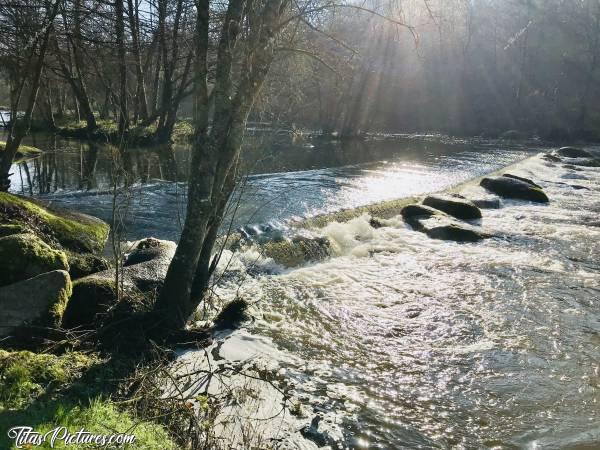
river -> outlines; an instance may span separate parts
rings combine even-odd
[[[284,270],[258,254],[226,254],[222,266],[245,275],[225,277],[215,291],[223,302],[241,296],[253,302],[253,320],[244,331],[227,337],[240,358],[263,359],[294,384],[294,396],[304,404],[307,424],[317,412],[324,417],[323,424],[340,437],[339,448],[461,448],[600,449],[600,170],[596,168],[569,169],[533,158],[520,165],[514,173],[530,177],[542,185],[551,200],[547,206],[504,200],[501,209],[485,210],[482,225],[496,236],[481,243],[463,244],[433,240],[408,228],[399,218],[392,218],[377,230],[369,226],[367,216],[343,224],[333,223],[319,232],[335,243],[335,255],[321,262]],[[543,145],[433,138],[405,139],[388,137],[350,145],[309,142],[268,145],[269,162],[249,162],[249,175],[235,227],[270,224],[284,229],[288,220],[393,198],[440,190],[502,167],[540,151]],[[106,218],[109,213],[110,164],[110,151],[101,148],[91,183],[85,163],[87,151],[70,142],[56,144],[56,151],[42,158],[55,158],[50,182],[20,182],[24,167],[15,168],[12,189]],[[180,192],[184,186],[186,150],[175,149],[175,170],[145,166],[135,185],[136,195],[128,230],[130,239],[151,235],[170,239],[177,237]],[[44,159],[27,162],[28,172],[44,174]],[[152,157],[142,151],[135,165]],[[157,177],[162,170],[182,178]],[[249,154],[260,155],[260,138],[257,145]],[[191,351],[186,358],[203,356]]]

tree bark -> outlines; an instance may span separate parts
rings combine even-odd
[[[197,307],[203,295],[191,295],[193,286],[206,289],[206,268],[210,268],[210,260],[217,232],[223,217],[223,212],[235,184],[235,172],[248,116],[273,59],[275,27],[282,13],[281,0],[268,0],[262,11],[253,19],[237,91],[232,95],[232,71],[233,53],[244,9],[245,0],[233,0],[229,3],[219,43],[215,87],[215,113],[210,133],[206,130],[209,100],[204,86],[206,82],[206,64],[208,30],[208,1],[198,6],[198,19],[197,60],[195,66],[195,84],[196,88],[195,109],[196,135],[194,140],[188,192],[187,215],[177,250],[168,271],[165,282],[156,306],[165,327],[170,331],[184,327],[189,317]]]

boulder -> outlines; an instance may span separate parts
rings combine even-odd
[[[481,180],[480,185],[489,191],[504,198],[519,199],[543,203],[547,203],[549,200],[547,196],[542,189],[536,187],[527,182],[518,179],[502,176],[500,177],[486,177]]]
[[[539,189],[543,189],[542,187],[530,179],[511,174],[507,173],[502,175],[502,176],[513,179],[517,180],[522,181],[534,187]]]
[[[153,294],[161,288],[170,263],[175,253],[176,246],[174,242],[149,238],[138,242],[133,250],[127,257],[121,270],[119,283],[123,288],[123,293],[132,298],[143,300],[153,298]],[[108,269],[77,280],[73,283],[73,293],[64,316],[64,326],[70,328],[93,323],[99,315],[107,312],[111,307],[117,303],[117,293],[115,287],[115,270]]]
[[[64,252],[52,248],[34,234],[15,234],[0,238],[0,286],[11,284],[34,277],[41,274],[55,270],[69,270],[67,258]]]
[[[289,240],[274,242],[268,242],[261,247],[265,256],[271,258],[278,264],[288,267],[294,267],[307,262],[323,260],[331,255],[331,243],[327,238],[321,237],[317,237],[313,238],[301,236],[296,236]]]
[[[28,229],[46,242],[53,242],[68,250],[79,252],[99,252],[103,250],[109,231],[109,226],[104,222],[94,217],[70,211],[51,208],[37,201],[5,192],[0,192],[0,223],[20,226]]]
[[[449,195],[437,194],[427,196],[422,203],[427,206],[431,207],[444,212],[456,218],[464,220],[477,219],[482,217],[480,209],[470,201],[458,195]]]
[[[571,158],[593,158],[593,155],[589,152],[585,150],[579,148],[571,147],[562,147],[556,151],[557,155],[559,156]]]
[[[545,153],[542,157],[544,159],[550,162],[560,162],[563,160],[557,156],[553,154],[549,153]]]
[[[89,253],[84,253],[66,252],[69,265],[69,273],[73,281],[95,273],[109,269],[110,265],[106,258]]]
[[[491,196],[486,197],[471,199],[471,202],[476,206],[481,209],[499,209],[501,205],[499,198]]]
[[[432,239],[451,240],[459,242],[476,242],[489,237],[489,235],[468,224],[456,220],[447,214],[443,212],[427,206],[414,204],[406,206],[402,209],[401,214],[404,219],[413,229],[424,233]]]
[[[0,325],[0,336],[6,336],[18,327],[28,324],[34,324],[40,326],[56,327],[61,324],[62,317],[71,295],[72,289],[71,281],[68,272],[61,270],[57,270],[42,274],[32,278],[0,288],[0,306],[2,317]]]
[[[421,225],[420,221],[427,218],[440,214],[440,211],[435,209],[428,206],[416,204],[412,204],[404,207],[401,211],[401,215],[405,221],[412,227],[420,232]]]

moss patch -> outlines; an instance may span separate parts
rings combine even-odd
[[[42,395],[49,395],[81,376],[82,372],[100,361],[97,357],[77,352],[73,352],[60,356],[49,354],[40,354],[27,351],[11,352],[0,350],[0,409],[6,409],[21,408],[27,405]]]
[[[53,429],[58,426],[65,426],[72,433],[84,428],[88,431],[97,434],[130,433],[136,436],[135,444],[120,448],[156,450],[177,448],[163,427],[145,420],[138,419],[133,411],[120,410],[115,403],[101,393],[115,376],[118,377],[119,370],[97,356],[76,352],[69,352],[59,356],[48,354],[38,354],[26,351],[10,352],[0,350],[0,429],[7,430],[14,426],[32,426],[34,430],[43,433]],[[16,448],[5,432],[0,434],[0,449],[12,449]],[[65,447],[62,442],[58,442],[56,448],[78,449],[92,447],[73,445]],[[38,448],[51,448],[49,442]]]
[[[357,217],[359,217],[366,213],[373,217],[387,219],[398,215],[404,206],[418,201],[419,197],[409,197],[400,199],[381,202],[356,208],[343,210],[333,213],[316,216],[293,224],[293,226],[304,228],[322,228],[333,222],[346,222]]]
[[[0,192],[0,222],[7,224],[18,225],[30,228],[47,242],[57,241],[65,248],[76,251],[98,252],[103,249],[109,233],[109,226],[101,220],[88,216],[61,210],[51,209],[36,201],[4,192]]]
[[[64,252],[52,248],[34,234],[18,234],[0,238],[0,286],[8,285],[20,281],[48,272],[55,270],[68,270],[68,264],[66,256]]]
[[[68,251],[66,251],[67,258],[69,263],[69,273],[72,279],[75,280],[110,268],[110,264],[105,258],[89,253],[79,253]]]
[[[20,160],[29,159],[40,155],[40,154],[44,152],[40,149],[35,147],[20,145],[15,156],[16,163]],[[6,146],[6,142],[0,140],[0,152],[4,152]]]

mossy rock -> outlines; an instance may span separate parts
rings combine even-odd
[[[72,294],[62,318],[62,325],[66,328],[70,328],[93,325],[97,320],[99,315],[104,314],[117,303],[117,292],[114,280],[107,279],[91,276],[74,281]]]
[[[64,252],[52,248],[38,237],[33,234],[17,234],[0,238],[0,286],[3,286],[34,277],[41,274],[55,270],[69,270],[67,258]]]
[[[56,242],[66,249],[78,252],[90,252],[94,253],[103,250],[105,244],[108,237],[109,227],[106,223],[94,217],[68,211],[49,208],[34,200],[0,191],[0,221],[5,224],[17,225],[29,228],[47,242]]]
[[[39,156],[39,155],[44,152],[40,149],[35,147],[20,145],[15,156],[16,161],[28,159]],[[0,153],[5,152],[6,142],[0,140]]]
[[[266,257],[272,258],[277,263],[287,267],[294,267],[307,262],[318,261],[325,259],[331,254],[331,246],[328,239],[319,237],[315,238],[310,238],[298,236],[288,240],[276,242],[268,242],[261,247]]]
[[[60,326],[62,318],[72,292],[71,280],[67,272],[60,270],[55,270],[8,286],[0,287],[0,309],[2,313],[2,320],[0,324],[0,335],[5,337],[21,327],[27,327],[26,330],[31,330],[30,326],[55,328]]]
[[[110,269],[110,263],[103,257],[88,253],[78,253],[67,251],[66,253],[69,265],[69,273],[72,279],[76,280],[92,274]]]

